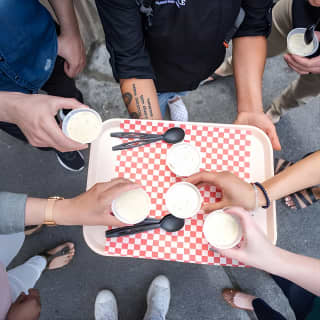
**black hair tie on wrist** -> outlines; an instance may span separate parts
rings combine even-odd
[[[259,182],[255,182],[254,185],[256,185],[263,193],[266,201],[266,205],[261,207],[264,208],[262,209],[266,209],[269,208],[271,203],[268,195],[267,192],[263,186]]]

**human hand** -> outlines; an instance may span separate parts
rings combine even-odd
[[[57,201],[54,207],[54,218],[57,224],[66,225],[98,225],[119,226],[123,226],[125,225],[115,217],[111,215],[111,202],[122,193],[127,191],[141,187],[126,179],[118,178],[106,183],[98,183],[86,192],[74,198],[60,201]]]
[[[311,73],[316,74],[320,74],[320,56],[315,57],[310,59],[306,57],[302,57],[297,55],[291,54],[290,55],[289,53],[284,55],[284,59],[290,68],[302,75],[308,74]],[[320,32],[315,31],[315,34],[318,38],[320,41]]]
[[[274,149],[277,150],[281,150],[281,146],[280,143],[275,127],[272,122],[268,117],[267,115],[262,112],[239,112],[236,121],[234,122],[235,124],[244,125],[248,125],[255,126],[259,128],[265,132],[268,136]]]
[[[276,254],[276,248],[269,240],[263,232],[257,225],[250,214],[245,210],[239,207],[232,207],[223,211],[239,218],[242,226],[244,239],[240,243],[238,246],[231,249],[215,249],[221,254],[225,256],[242,262],[246,264],[260,269],[267,270],[272,263],[273,259],[272,259]]]
[[[203,171],[190,176],[185,181],[193,184],[199,187],[206,185],[213,185],[222,190],[222,200],[218,202],[214,203],[204,203],[201,209],[208,213],[222,208],[233,206],[240,206],[245,208],[249,210],[255,209],[255,192],[252,186],[248,183],[239,178],[233,174],[227,171],[223,172],[213,172]]]
[[[25,94],[13,93],[12,95],[14,103],[14,107],[7,111],[10,112],[9,122],[14,123],[22,130],[30,144],[36,147],[51,147],[62,152],[86,149],[88,146],[85,144],[81,144],[72,140],[66,136],[56,122],[55,117],[59,109],[74,109],[88,107],[73,99],[37,94]]]
[[[310,5],[317,7],[320,7],[320,0],[309,0]]]
[[[6,320],[36,320],[40,318],[41,305],[39,291],[35,289],[29,289],[29,293],[27,296],[23,291],[19,296],[16,301],[12,304],[8,312]]]
[[[81,36],[79,32],[75,34],[65,35],[62,33],[58,38],[58,55],[65,59],[64,68],[65,73],[71,78],[73,78],[79,74],[84,68],[86,63],[86,56],[84,44],[82,40]]]

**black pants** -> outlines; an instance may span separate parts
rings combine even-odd
[[[62,97],[67,98],[76,98],[78,101],[83,102],[83,98],[81,92],[77,88],[75,84],[75,80],[67,76],[64,71],[64,60],[61,56],[57,56],[56,62],[52,73],[49,79],[41,89],[47,92],[49,95]],[[10,135],[16,138],[25,142],[28,142],[25,136],[18,126],[14,124],[4,122],[0,122],[0,129],[1,129]],[[44,150],[53,150],[50,148],[38,148]]]
[[[304,320],[311,311],[315,297],[313,294],[285,279],[281,278],[277,276],[272,276],[275,281],[280,287],[285,295],[288,299],[290,305],[295,314],[297,320]],[[261,299],[258,298],[253,301],[253,307],[257,317],[260,320],[286,320],[281,314],[274,310]]]

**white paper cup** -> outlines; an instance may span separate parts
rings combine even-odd
[[[185,182],[180,182],[171,186],[166,193],[165,198],[166,206],[170,214],[183,219],[190,218],[198,213],[201,207],[202,202],[202,198],[200,193],[197,187],[192,184]]]
[[[306,30],[306,28],[296,28],[291,30],[287,36],[287,48],[289,52],[289,53],[301,56],[305,56],[305,57],[313,55],[318,50],[319,46],[319,42],[318,38],[314,35],[313,41],[308,45],[305,44],[304,39],[304,34]],[[293,38],[298,36],[296,40],[298,44],[294,46],[293,39]]]
[[[64,118],[62,124],[62,130],[66,136],[73,140],[83,144],[92,142],[97,139],[101,132],[102,128],[102,120],[100,116],[97,112],[92,109],[86,108],[82,108],[78,109],[75,109],[68,113]]]
[[[123,193],[118,197],[112,201],[112,211],[118,220],[124,223],[129,224],[135,224],[141,222],[148,217],[150,211],[151,203],[150,199],[148,195],[144,189],[138,188],[139,189],[134,189]]]
[[[198,149],[194,146],[190,144],[182,142],[182,143],[174,144],[167,152],[166,163],[170,170],[175,174],[180,177],[186,177],[198,172],[200,168],[201,162],[201,155]]]
[[[240,242],[243,233],[240,221],[237,217],[231,214],[226,213],[222,210],[216,210],[209,214],[205,220],[203,227],[203,232],[206,239],[213,247],[220,249],[229,249],[234,247]]]

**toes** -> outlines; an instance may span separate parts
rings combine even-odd
[[[297,209],[296,205],[295,204],[295,203],[291,197],[292,196],[289,196],[285,197],[285,202],[286,206],[290,208],[291,209]]]

